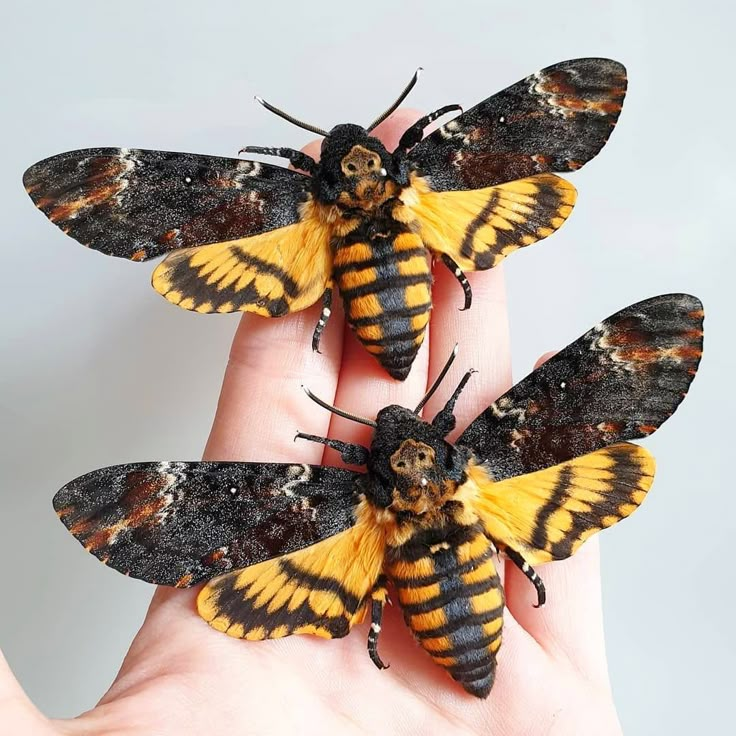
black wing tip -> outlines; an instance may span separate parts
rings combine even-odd
[[[30,197],[31,193],[29,190],[34,183],[35,176],[39,166],[42,162],[37,162],[32,165],[25,170],[22,176],[22,182],[24,186]]]
[[[67,483],[60,488],[52,498],[52,505],[54,510],[65,525],[69,528],[71,523],[71,518],[76,516],[79,510],[78,505],[80,498],[80,491],[85,494],[91,497],[90,490],[94,490],[94,484],[89,482],[91,480],[90,476],[94,476],[100,471],[92,471],[92,472],[84,474]],[[69,518],[69,523],[65,519]]]
[[[85,499],[94,500],[105,481],[106,477],[122,473],[131,469],[136,469],[138,464],[132,463],[122,463],[103,467],[81,474],[63,485],[52,498],[53,509],[58,513]]]
[[[671,306],[688,313],[704,312],[704,307],[702,301],[697,297],[691,294],[683,292],[673,292],[654,296],[633,304],[626,309],[640,308],[645,309],[652,307]]]
[[[624,64],[618,60],[606,57],[579,57],[571,59],[565,60],[549,66],[541,71],[553,70],[562,67],[594,67],[602,71],[615,75],[620,75],[626,78],[627,74],[627,70]]]
[[[63,511],[69,506],[67,486],[63,486],[52,498],[52,505],[55,512],[63,522],[64,519],[61,513]]]
[[[85,158],[109,155],[107,156],[118,155],[120,151],[127,150],[132,151],[137,149],[117,147],[97,147],[93,148],[73,149],[51,155],[39,160],[30,167],[29,170],[56,161],[65,161],[71,158]]]
[[[673,370],[682,377],[681,393],[673,402],[670,409],[657,426],[659,426],[671,416],[685,397],[696,375],[702,359],[704,338],[703,334],[704,310],[702,302],[698,297],[687,293],[675,292],[655,296],[629,306],[604,321],[605,328],[616,332],[620,329],[628,330],[627,320],[633,317],[643,317],[640,341],[642,345],[660,345],[666,350],[665,359],[677,361],[679,367]],[[651,362],[657,362],[661,358],[654,356]]]
[[[49,188],[55,173],[55,167],[65,163],[70,159],[76,159],[80,162],[92,158],[103,156],[112,156],[119,155],[120,151],[125,150],[121,148],[88,148],[86,149],[75,149],[51,155],[34,163],[25,170],[22,177],[23,184],[28,194],[35,201],[44,196],[44,190]]]
[[[675,328],[681,328],[683,342],[688,342],[693,345],[698,345],[702,352],[703,335],[702,331],[705,315],[703,303],[698,297],[687,293],[673,292],[654,296],[627,306],[602,321],[604,323],[615,327],[616,323],[638,314],[643,315],[653,321],[649,331],[656,332],[666,324],[668,330]]]

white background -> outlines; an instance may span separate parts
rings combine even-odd
[[[634,301],[667,291],[689,291],[703,298],[707,313],[705,359],[690,394],[671,422],[646,443],[659,460],[656,488],[638,516],[602,537],[607,639],[614,692],[627,735],[721,733],[732,714],[735,603],[731,554],[736,526],[736,495],[725,473],[733,462],[734,321],[732,275],[734,271],[733,30],[736,19],[731,3],[622,0],[615,2],[374,2],[367,6],[344,2],[37,2],[5,8],[2,54],[1,268],[0,483],[0,644],[32,699],[50,715],[71,715],[92,706],[106,688],[144,614],[151,589],[100,566],[73,541],[52,513],[51,497],[64,482],[98,466],[135,460],[198,458],[211,422],[236,316],[197,317],[166,304],[148,285],[151,267],[103,257],[76,245],[34,210],[21,185],[23,169],[42,157],[80,147],[113,145],[233,155],[242,144],[303,146],[309,136],[268,114],[251,101],[256,93],[321,126],[374,118],[419,64],[427,69],[410,103],[425,110],[456,102],[467,106],[551,63],[578,56],[610,56],[627,64],[631,85],[619,126],[599,158],[571,177],[581,193],[574,214],[558,236],[509,260],[507,270],[516,378],[526,374],[539,354],[563,346],[601,318]]]

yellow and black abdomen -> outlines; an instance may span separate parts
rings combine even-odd
[[[470,693],[479,697],[486,697],[492,688],[495,675],[496,654],[501,644],[504,597],[492,558],[494,549],[479,527],[475,525],[461,528],[442,541],[429,541],[425,532],[420,532],[400,547],[394,549],[388,572],[397,590],[405,620],[418,642],[427,653]]]
[[[410,230],[408,226],[388,215],[367,219],[336,244],[332,273],[344,301],[346,318],[358,338],[369,352],[373,354],[392,377],[402,380],[408,375],[411,365],[424,338],[431,308],[431,277],[427,251],[418,235]]]

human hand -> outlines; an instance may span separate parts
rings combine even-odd
[[[216,633],[199,618],[195,609],[196,590],[159,589],[112,687],[94,709],[73,720],[48,720],[32,706],[0,656],[0,731],[4,734],[119,734],[168,736],[194,734],[309,734],[358,733],[487,734],[515,736],[598,734],[608,736],[621,733],[610,692],[603,639],[597,540],[590,541],[571,559],[538,567],[547,589],[547,605],[537,610],[535,589],[513,565],[501,565],[507,605],[495,687],[486,701],[469,696],[416,646],[396,607],[387,607],[380,642],[381,657],[392,665],[388,671],[378,671],[366,656],[367,623],[357,626],[348,637],[330,642],[304,635],[266,642],[244,642]],[[319,306],[277,321],[245,314],[236,334],[206,455],[207,459],[340,464],[339,456],[317,444],[292,441],[296,430],[368,444],[370,430],[316,408],[299,389],[302,384],[341,408],[371,417],[386,404],[416,405],[458,341],[461,351],[442,388],[426,407],[425,416],[436,414],[467,367],[479,370],[457,405],[458,428],[463,428],[511,384],[510,354],[502,268],[470,277],[474,294],[473,309],[460,315],[461,290],[450,274],[442,268],[435,273],[434,309],[427,339],[405,383],[389,379],[375,361],[351,335],[345,337],[340,310],[336,308],[322,340],[322,354],[311,353],[311,334],[318,318]],[[418,115],[401,110],[375,131],[390,147]]]

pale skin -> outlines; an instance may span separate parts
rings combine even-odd
[[[600,736],[621,734],[609,684],[603,634],[598,540],[593,538],[570,560],[537,566],[547,588],[547,605],[535,610],[536,591],[514,566],[501,562],[507,605],[496,683],[487,701],[468,695],[416,646],[395,605],[387,607],[378,649],[391,669],[378,671],[365,653],[368,623],[359,624],[347,638],[328,642],[308,635],[255,643],[233,639],[209,628],[195,613],[195,590],[159,589],[113,684],[96,707],[72,720],[49,720],[31,704],[0,654],[0,732],[49,736],[53,734],[93,735],[282,734],[492,734],[496,736],[573,736],[594,732]],[[388,403],[414,407],[458,342],[460,353],[441,389],[425,408],[424,417],[435,415],[469,366],[478,370],[457,404],[458,431],[512,384],[503,268],[469,276],[474,294],[472,310],[460,313],[462,290],[442,265],[435,269],[434,306],[428,337],[405,383],[392,381],[344,328],[341,310],[337,304],[317,355],[311,351],[311,334],[320,312],[319,306],[276,321],[245,314],[235,337],[215,419],[205,453],[207,459],[340,464],[337,454],[318,445],[293,439],[296,430],[369,444],[370,429],[328,414],[309,401],[300,388],[303,383],[322,398],[348,410],[370,417]],[[403,131],[420,115],[402,109],[375,131],[391,151]],[[316,157],[319,143],[304,150]]]

